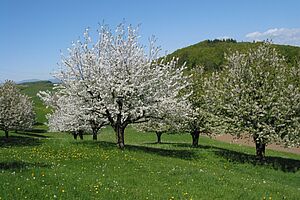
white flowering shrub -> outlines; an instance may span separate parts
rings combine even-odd
[[[0,129],[4,131],[7,138],[10,130],[21,130],[30,129],[34,123],[35,115],[33,108],[33,104],[31,100],[27,95],[21,94],[19,90],[13,81],[6,81],[4,84],[0,85]]]
[[[92,132],[94,140],[97,140],[97,135],[99,131],[103,127],[108,124],[106,119],[91,110],[87,109],[90,102],[84,101],[84,102],[74,96],[64,94],[63,90],[59,90],[61,91],[52,93],[48,91],[41,91],[37,94],[43,101],[47,106],[52,108],[53,112],[47,115],[49,130],[55,132],[57,131],[62,132],[71,132],[76,140],[78,134],[82,137],[82,132]],[[56,88],[59,89],[60,87]]]
[[[157,143],[161,143],[161,137],[163,133],[181,133],[186,132],[185,128],[187,125],[189,117],[190,117],[187,111],[191,110],[190,107],[191,105],[187,99],[180,99],[180,97],[177,98],[181,100],[175,103],[165,102],[163,103],[168,103],[168,105],[160,105],[160,116],[158,116],[148,119],[146,122],[140,123],[134,126],[138,129],[138,130],[146,132],[155,132],[157,137]]]
[[[285,62],[284,58],[278,54],[276,50],[272,48],[270,43],[265,43],[245,54],[237,52],[227,57],[228,63],[227,69],[220,73],[216,73],[211,77],[208,91],[212,112],[220,116],[227,131],[238,136],[241,134],[247,134],[252,137],[256,145],[256,153],[258,158],[262,159],[265,154],[265,146],[270,143],[279,143],[288,146],[299,146],[299,140],[300,136],[299,131],[300,124],[299,111],[299,104],[300,100],[299,91],[299,68],[289,68]]]

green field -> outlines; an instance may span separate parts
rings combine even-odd
[[[255,159],[253,148],[219,142],[205,137],[200,137],[200,146],[196,148],[190,148],[191,139],[189,135],[162,135],[163,144],[154,144],[156,139],[154,134],[137,133],[134,129],[127,129],[125,137],[127,146],[123,151],[116,148],[114,135],[112,129],[106,128],[99,136],[100,141],[92,141],[90,135],[86,135],[83,141],[74,141],[70,135],[61,133],[45,133],[41,130],[22,133],[10,133],[10,140],[5,142],[3,132],[0,133],[0,181],[0,199],[149,199],[300,199],[300,155],[286,153],[267,150],[268,157],[265,164],[258,164]]]
[[[45,91],[49,90],[51,91],[53,87],[53,84],[49,81],[39,81],[37,82],[33,82],[25,83],[18,85],[22,93],[28,95],[32,100],[33,101],[36,115],[36,125],[41,125],[47,121],[45,115],[51,110],[47,108],[46,108],[42,101],[40,99],[37,95],[38,92],[41,91]]]
[[[40,90],[51,90],[52,84],[48,82],[38,82],[20,85],[21,91],[30,96],[34,102],[37,115],[37,122],[33,130],[29,132],[10,132],[10,140],[5,140],[4,133],[0,131],[0,199],[130,199],[265,199],[300,199],[300,155],[269,150],[265,153],[269,156],[264,164],[257,163],[254,148],[224,143],[204,137],[200,137],[200,144],[198,148],[191,148],[191,138],[188,134],[182,135],[162,135],[163,144],[155,144],[156,138],[155,134],[140,133],[129,127],[125,132],[126,147],[124,151],[117,149],[115,142],[115,135],[110,127],[103,130],[99,136],[99,141],[92,141],[90,135],[86,135],[83,141],[75,141],[71,135],[63,133],[47,133],[47,127],[42,123],[46,122],[45,114],[49,111],[35,95]]]

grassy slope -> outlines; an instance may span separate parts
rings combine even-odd
[[[168,56],[169,58],[174,57],[179,57],[180,64],[186,63],[189,68],[193,68],[199,65],[204,66],[206,70],[210,71],[219,70],[221,66],[225,64],[224,53],[229,54],[236,51],[245,52],[249,49],[257,47],[259,43],[240,42],[236,43],[230,42],[214,42],[205,41],[180,49],[179,49]],[[296,63],[296,60],[300,60],[300,48],[292,46],[284,45],[272,45],[286,58],[287,62],[293,65]]]
[[[207,138],[201,138],[201,144],[199,148],[190,148],[190,135],[163,135],[164,144],[159,145],[151,143],[155,141],[155,135],[138,133],[131,129],[127,129],[126,134],[127,147],[124,151],[118,150],[114,143],[115,138],[111,128],[106,128],[100,136],[100,141],[96,142],[92,141],[90,136],[85,136],[84,141],[73,141],[70,135],[59,133],[28,133],[32,135],[13,134],[9,143],[3,141],[3,133],[1,133],[0,154],[0,199],[52,199],[56,197],[60,199],[261,199],[265,197],[275,199],[300,199],[300,156],[298,155],[267,150],[268,160],[266,164],[260,166],[254,161],[254,148],[223,143]]]
[[[34,104],[36,115],[36,120],[37,124],[40,124],[46,122],[46,118],[45,116],[49,111],[42,102],[37,96],[36,94],[40,91],[52,90],[53,86],[53,84],[49,81],[37,81],[39,82],[34,82],[26,83],[18,85],[18,86],[23,93],[31,97]]]

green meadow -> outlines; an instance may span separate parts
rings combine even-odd
[[[0,199],[296,199],[300,199],[300,155],[267,150],[267,161],[263,164],[257,163],[254,154],[256,149],[248,147],[224,143],[204,137],[200,137],[200,146],[196,148],[190,148],[191,139],[189,135],[162,135],[163,144],[155,144],[156,139],[155,134],[137,132],[131,128],[126,129],[126,150],[119,150],[115,144],[115,137],[112,129],[108,127],[99,134],[99,141],[92,141],[90,135],[85,135],[83,141],[73,139],[71,135],[64,133],[47,133],[40,128],[29,132],[10,133],[10,139],[6,142],[1,131],[0,156]]]
[[[0,131],[0,199],[10,200],[23,199],[151,199],[238,199],[300,199],[300,155],[269,150],[266,151],[267,159],[263,164],[256,161],[254,148],[220,142],[206,137],[201,137],[198,148],[191,148],[191,136],[187,134],[167,135],[162,136],[162,144],[156,144],[156,137],[154,133],[141,133],[130,127],[125,130],[125,150],[118,149],[115,144],[115,136],[113,130],[109,127],[102,130],[98,137],[98,141],[93,141],[91,135],[85,135],[83,140],[74,140],[70,134],[64,133],[47,133],[47,127],[43,124],[46,120],[45,115],[48,111],[35,94],[40,90],[50,90],[53,86],[50,82],[25,83],[19,86],[24,93],[32,97],[37,115],[37,123],[31,131],[23,132],[11,132],[8,141],[4,137],[4,133]]]

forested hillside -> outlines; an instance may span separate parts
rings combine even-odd
[[[245,52],[251,48],[255,48],[262,43],[256,42],[257,43],[245,42],[238,42],[232,39],[221,40],[215,39],[217,40],[206,40],[190,46],[177,50],[171,54],[167,56],[169,58],[178,57],[181,65],[185,62],[189,69],[190,69],[196,66],[201,65],[205,67],[205,70],[211,71],[220,69],[225,63],[225,59],[224,55],[232,53],[236,51]],[[300,47],[291,46],[285,45],[276,45],[272,45],[286,58],[287,62],[293,65],[297,63],[297,60],[300,60]]]

